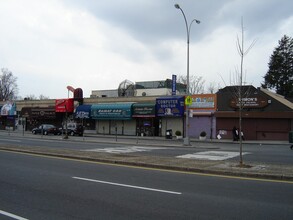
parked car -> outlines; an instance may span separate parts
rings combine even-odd
[[[61,134],[60,130],[55,126],[51,124],[41,124],[40,126],[33,129],[32,128],[32,133],[35,134],[40,134],[49,135],[47,134],[59,135]]]
[[[82,125],[81,124],[73,123],[68,123],[67,125],[67,134],[71,136],[76,136],[74,135],[82,136],[84,131],[84,129]],[[59,129],[62,134],[65,134],[66,132],[66,125],[64,125],[64,127]]]

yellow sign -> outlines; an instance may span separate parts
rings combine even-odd
[[[192,104],[192,100],[191,96],[186,96],[185,101],[185,105],[189,105],[188,106]]]

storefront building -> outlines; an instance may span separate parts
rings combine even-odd
[[[95,120],[91,118],[91,105],[80,105],[76,107],[74,115],[74,118],[76,122],[83,125],[85,130],[95,130]]]
[[[173,136],[177,130],[184,134],[184,102],[184,96],[168,96],[166,97],[161,97],[156,99],[156,116],[158,117],[159,121],[159,135],[161,136],[165,136],[167,130],[172,130]]]
[[[198,138],[201,132],[205,132],[207,138],[212,139],[216,138],[216,119],[214,115],[217,105],[217,98],[216,94],[196,94],[198,95],[193,95],[191,96],[192,100],[192,103],[189,108],[190,109],[189,128],[189,136],[194,138]]]
[[[18,130],[31,130],[41,124],[46,124],[61,125],[61,122],[62,118],[60,118],[60,120],[57,119],[55,110],[55,106],[50,106],[52,107],[23,107],[21,110],[19,120],[19,125],[23,126],[19,126]]]
[[[288,140],[288,133],[293,130],[293,103],[287,100],[281,96],[273,93],[265,89],[260,88],[256,88],[252,86],[243,86],[242,91],[242,102],[243,110],[241,111],[242,123],[242,130],[244,134],[244,140]],[[218,109],[215,113],[217,122],[216,125],[217,135],[224,139],[232,139],[232,131],[233,127],[239,128],[239,119],[240,115],[239,106],[239,101],[236,97],[238,88],[234,86],[229,86],[222,89],[217,93]]]
[[[133,113],[132,118],[137,120],[136,121],[136,127],[137,135],[140,136],[158,136],[159,134],[159,120],[160,119],[156,118],[155,110],[156,112],[155,103],[134,103],[132,107],[133,109]]]
[[[91,118],[96,120],[96,130],[98,134],[125,135],[136,135],[136,121],[132,117],[132,103],[105,103],[101,104],[93,104],[91,107]]]
[[[13,102],[7,102],[1,106],[0,107],[1,111],[0,118],[0,130],[14,130],[16,127],[16,104]]]

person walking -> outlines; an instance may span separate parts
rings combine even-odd
[[[232,130],[233,137],[233,141],[238,141],[239,139],[239,134],[237,129],[235,125]]]
[[[244,141],[245,140],[243,131],[241,131],[241,139]]]

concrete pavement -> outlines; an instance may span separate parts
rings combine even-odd
[[[96,152],[79,151],[68,149],[54,149],[46,147],[25,147],[14,145],[5,146],[0,143],[0,150],[20,152],[75,159],[117,164],[128,165],[177,171],[195,172],[203,174],[210,174],[236,176],[253,178],[270,179],[293,182],[293,165],[282,165],[258,163],[252,163],[250,162],[241,167],[238,162],[228,161],[219,161],[192,159],[177,158],[165,156],[156,156],[134,155],[130,153],[123,154],[115,154]],[[25,137],[57,139],[61,141],[81,141],[118,144],[128,144],[140,146],[153,146],[176,147],[183,146],[183,140],[170,139],[166,139],[163,137],[139,137],[115,136],[87,134],[83,137],[69,137],[69,139],[64,139],[60,136],[50,136],[32,135],[29,133],[25,133],[1,131],[0,136],[8,136],[12,138],[20,135]],[[245,141],[245,144],[276,144],[285,145],[289,148],[291,144],[285,141]],[[205,140],[205,142],[211,142],[216,143],[223,142],[233,144],[233,141],[227,140]],[[198,143],[202,141],[195,139],[191,139],[191,147],[197,147]],[[293,150],[292,152],[292,160],[293,158]]]

